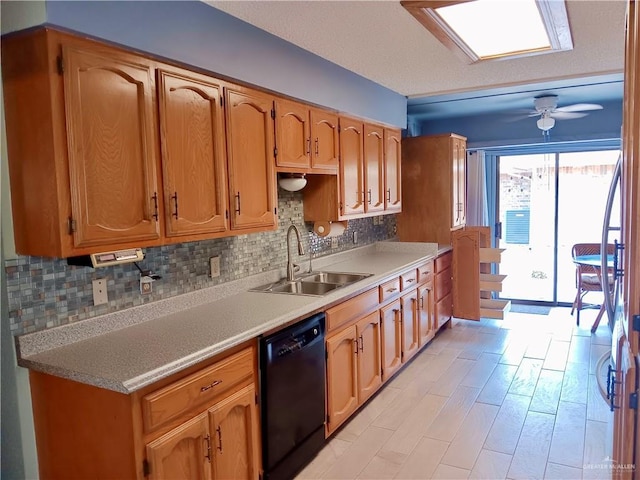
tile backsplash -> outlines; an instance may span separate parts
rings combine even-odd
[[[303,192],[287,192],[279,189],[279,228],[275,231],[144,249],[145,259],[138,264],[143,268],[163,277],[152,284],[152,294],[141,295],[139,288],[139,270],[132,264],[97,269],[67,265],[66,260],[23,256],[5,261],[9,307],[10,328],[13,335],[38,331],[166,298],[278,268],[284,268],[286,264],[286,231],[291,223],[297,225],[303,235],[305,250],[308,254],[310,246],[315,257],[395,237],[396,215],[376,217],[381,221],[374,225],[374,218],[350,220],[345,232],[337,238],[337,248],[332,248],[331,238],[322,238],[313,233],[312,224],[305,224],[303,217]],[[106,278],[109,303],[97,306],[93,305],[92,279]],[[220,277],[209,278],[209,257],[220,255]],[[353,232],[357,232],[357,244],[353,244]],[[292,255],[298,256],[292,245]]]

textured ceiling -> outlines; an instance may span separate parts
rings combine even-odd
[[[385,0],[371,1],[335,1],[317,0],[295,1],[213,1],[207,3],[393,90],[409,97],[421,97],[542,83],[553,80],[572,79],[622,72],[624,56],[624,32],[626,2],[622,0],[568,0],[566,4],[574,45],[571,51],[507,60],[494,61],[467,65],[442,45],[426,30],[396,1]]]

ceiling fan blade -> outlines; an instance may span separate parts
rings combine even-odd
[[[553,110],[556,112],[572,112],[585,111],[598,110],[603,109],[603,106],[598,104],[579,103],[579,104],[568,105],[563,107],[559,107]]]
[[[555,111],[550,113],[550,116],[555,119],[562,120],[571,119],[575,119],[584,117],[588,115],[587,113],[571,112]]]
[[[509,123],[518,121],[529,118],[533,115],[530,114],[526,115],[527,114],[523,115],[510,115],[507,117],[503,119],[503,121]]]

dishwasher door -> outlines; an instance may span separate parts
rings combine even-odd
[[[263,465],[266,479],[290,479],[324,446],[325,399],[325,366],[324,313],[313,316],[271,336],[261,339],[260,346],[261,406],[262,425]]]

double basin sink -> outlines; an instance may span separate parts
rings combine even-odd
[[[313,272],[303,275],[292,281],[281,280],[277,282],[252,289],[250,290],[255,292],[276,293],[298,295],[302,295],[321,296],[337,289],[354,283],[368,277],[374,274],[351,273],[339,272],[321,272]]]

